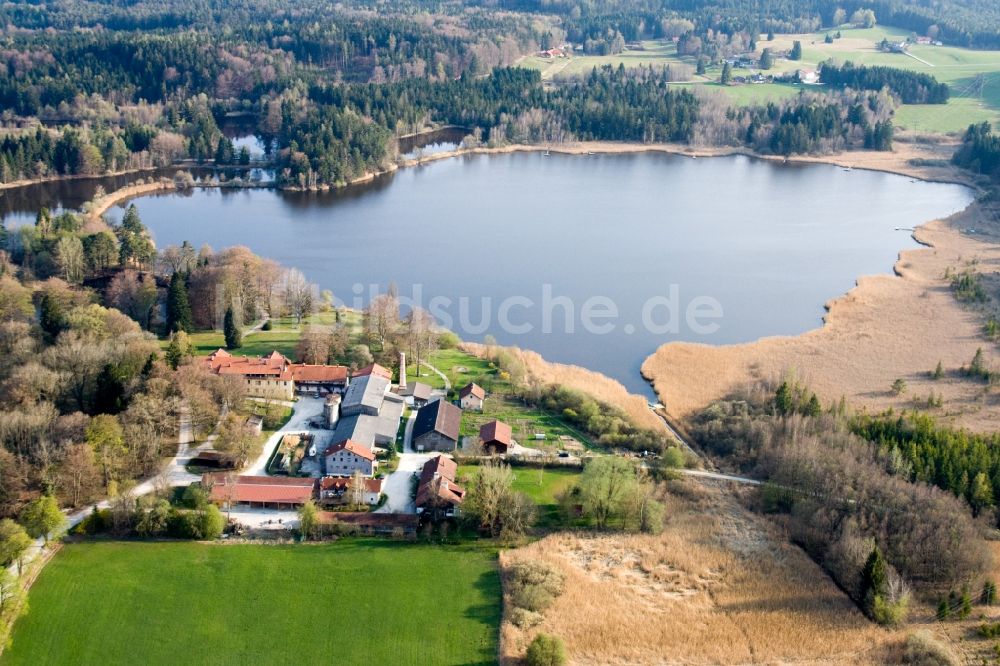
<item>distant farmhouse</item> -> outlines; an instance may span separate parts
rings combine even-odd
[[[459,391],[459,401],[462,409],[466,409],[482,411],[486,395],[484,389],[475,383],[469,383]]]
[[[239,377],[244,379],[249,396],[283,400],[292,400],[297,392],[329,393],[344,390],[349,383],[347,367],[341,366],[296,364],[275,350],[268,356],[259,357],[235,356],[220,348],[202,361],[203,366],[218,375]]]
[[[439,455],[433,457],[424,465],[419,479],[415,501],[418,513],[433,519],[447,518],[456,516],[465,497],[466,492],[464,488],[455,482],[457,471],[457,464],[449,458]]]
[[[460,433],[462,410],[450,403],[440,399],[431,402],[418,410],[414,423],[412,433],[412,447],[418,451],[433,451],[450,452],[456,449]]]

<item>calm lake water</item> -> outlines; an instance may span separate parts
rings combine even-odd
[[[538,351],[550,360],[582,365],[619,379],[631,390],[651,395],[638,370],[644,358],[666,341],[681,340],[718,344],[744,342],[771,335],[800,333],[820,325],[825,302],[849,290],[861,274],[889,273],[900,249],[915,246],[906,228],[961,210],[971,202],[970,190],[954,185],[917,182],[900,176],[821,165],[784,165],[738,157],[696,159],[659,154],[568,156],[529,154],[460,157],[402,171],[365,186],[332,193],[285,193],[271,190],[229,191],[214,189],[139,198],[135,203],[160,247],[185,241],[219,248],[240,244],[286,265],[294,266],[349,305],[358,306],[394,281],[403,297],[412,297],[467,340],[479,340],[491,333],[501,342]],[[617,317],[583,317],[613,311]]]

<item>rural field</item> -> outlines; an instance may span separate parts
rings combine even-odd
[[[589,664],[627,663],[665,663],[703,664],[770,663],[885,663],[885,653],[901,636],[873,625],[804,552],[788,543],[770,523],[746,511],[726,488],[685,480],[667,496],[667,522],[662,535],[594,535],[559,533],[500,556],[503,568],[518,562],[540,562],[564,574],[565,587],[536,628],[522,629],[506,621],[502,628],[501,663],[515,665],[536,632],[563,636],[572,663]]]
[[[905,30],[881,26],[870,29],[841,28],[842,37],[829,44],[824,43],[824,36],[837,30],[821,31],[816,33],[775,35],[774,41],[766,41],[762,35],[756,46],[758,55],[765,47],[780,51],[789,51],[795,41],[800,41],[803,48],[802,61],[778,59],[770,73],[775,74],[813,68],[829,59],[863,65],[886,66],[927,73],[950,86],[952,97],[946,105],[903,105],[896,112],[896,124],[900,129],[915,133],[951,133],[964,131],[969,124],[986,121],[1000,125],[1000,51],[973,50],[955,47],[912,44],[909,50],[910,55],[880,52],[876,45],[883,39],[899,41],[913,34]],[[544,80],[583,74],[604,64],[632,66],[682,64],[694,70],[696,58],[678,55],[674,45],[653,41],[641,42],[641,48],[627,49],[620,54],[607,56],[573,55],[569,58],[553,58],[527,57],[519,64],[540,70]],[[819,87],[776,83],[722,86],[717,83],[721,74],[721,67],[708,67],[704,76],[694,75],[689,85],[725,94],[737,104],[744,105],[788,98],[804,90],[823,90]],[[748,75],[750,70],[734,68],[734,76]]]
[[[444,547],[362,539],[310,546],[248,545],[214,545],[199,543],[92,543],[68,545],[51,561],[31,591],[31,609],[16,625],[12,643],[0,660],[4,664],[102,664],[113,663],[180,664],[312,663],[479,664],[495,663],[500,612],[500,586],[494,550],[473,545]]]

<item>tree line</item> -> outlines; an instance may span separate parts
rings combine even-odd
[[[993,132],[989,122],[970,125],[963,137],[963,142],[954,155],[953,162],[959,166],[994,178],[1000,175],[1000,134]]]
[[[823,64],[820,73],[820,78],[823,83],[838,88],[850,88],[856,90],[879,90],[887,88],[905,104],[946,104],[951,93],[947,84],[938,82],[933,76],[928,74],[881,66],[856,66],[849,61],[841,66],[828,62]]]
[[[788,382],[784,387],[754,386],[710,407],[693,419],[691,431],[698,445],[732,467],[765,481],[753,503],[758,510],[776,516],[788,529],[791,536],[872,616],[891,624],[903,619],[910,584],[920,591],[932,591],[979,582],[991,568],[991,557],[966,501],[900,469],[902,457],[858,434],[863,433],[840,406],[815,413],[811,394],[802,387]],[[871,581],[873,560],[884,560],[888,578]],[[876,606],[872,591],[882,599]]]

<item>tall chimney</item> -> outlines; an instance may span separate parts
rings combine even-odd
[[[399,389],[407,389],[407,380],[406,361],[405,352],[400,351],[399,354]]]

